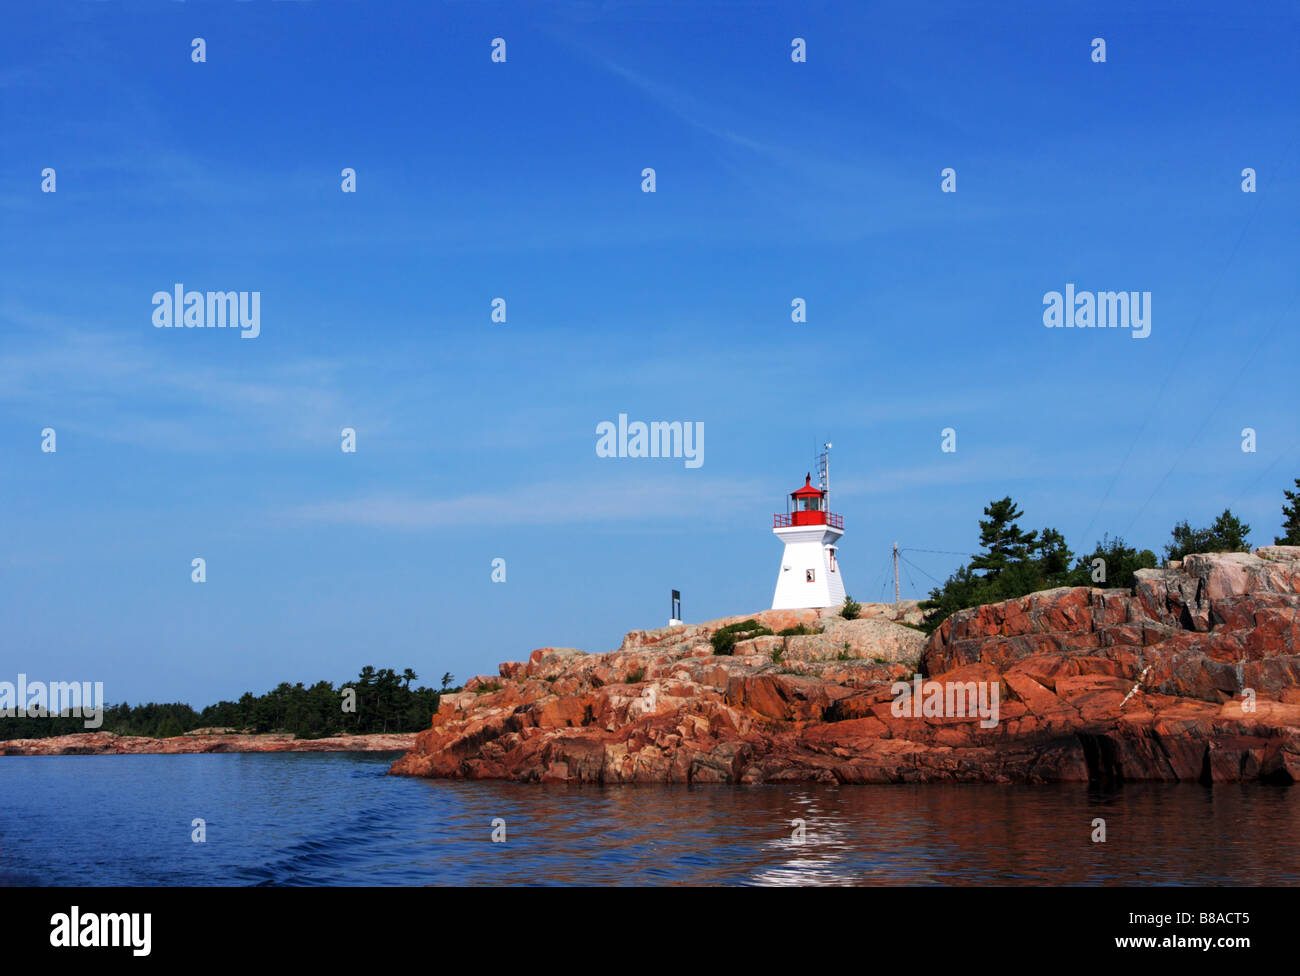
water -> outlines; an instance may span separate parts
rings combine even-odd
[[[941,786],[577,787],[416,780],[384,776],[393,753],[0,758],[0,884],[182,885],[667,884],[1293,884],[1300,880],[1300,789],[1261,786],[1131,785],[1106,794],[1083,786]],[[207,843],[191,842],[191,820],[206,820]],[[506,821],[506,843],[490,842],[494,817]],[[1106,820],[1107,842],[1091,842],[1094,817]],[[792,844],[793,819],[806,821],[806,843]]]

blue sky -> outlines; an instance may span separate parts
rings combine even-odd
[[[1024,508],[1026,528],[1058,527],[1077,553],[1108,531],[1158,551],[1178,518],[1205,525],[1228,504],[1271,543],[1285,488],[1300,474],[1297,363],[1297,120],[1299,16],[1291,5],[1072,4],[500,3],[219,3],[10,4],[0,51],[0,672],[48,680],[103,680],[108,699],[214,701],[287,681],[344,680],[366,663],[464,679],[551,643],[607,651],[630,629],[663,625],[674,586],[691,621],[769,606],[781,550],[769,528],[823,440],[833,439],[832,504],[847,520],[840,561],[850,593],[864,601],[886,597],[891,542],[913,550],[973,551],[982,506],[1008,493]],[[180,282],[190,289],[260,291],[261,335],[151,327],[151,296]],[[1070,282],[1079,289],[1151,291],[1152,331],[1044,329],[1042,296]],[[704,423],[704,462],[597,458],[595,426],[618,418]],[[911,551],[903,595],[919,597],[961,557]],[[807,63],[790,61],[791,38],[807,39]],[[357,453],[340,451],[342,427],[357,429]],[[957,193],[940,193],[942,168],[957,170]],[[942,428],[957,429],[957,453],[940,452]],[[342,168],[356,169],[358,193],[340,192]],[[808,323],[790,322],[793,298],[807,300]],[[42,428],[57,430],[57,453],[40,452]],[[1242,168],[1257,170],[1258,192],[1241,193]],[[207,560],[207,583],[190,582],[193,557]],[[507,323],[489,320],[494,297],[507,299]],[[190,61],[191,38],[206,39],[207,62]],[[489,60],[492,38],[506,39],[507,62]],[[641,193],[642,168],[656,169],[657,192]],[[1240,450],[1245,426],[1257,429],[1257,453]],[[1107,41],[1106,63],[1090,60],[1092,37]],[[43,168],[57,170],[57,192],[41,193]],[[491,582],[496,557],[506,559],[506,583]]]

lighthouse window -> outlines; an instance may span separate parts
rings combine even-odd
[[[811,583],[815,582],[815,573],[813,569],[807,569],[806,572],[806,582]]]
[[[832,547],[828,547],[829,565],[829,569],[832,573],[836,571],[836,550]]]

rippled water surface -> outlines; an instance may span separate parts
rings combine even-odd
[[[1300,881],[1300,789],[1256,786],[1133,785],[1105,793],[1079,786],[945,786],[575,787],[416,780],[384,776],[394,754],[255,754],[229,755],[0,758],[0,884],[178,885],[321,884],[325,885],[520,884],[1105,884],[1288,884]],[[194,818],[206,820],[207,843],[191,842]],[[1106,843],[1091,842],[1096,817],[1106,820]],[[505,843],[491,842],[495,818],[505,820]],[[794,819],[805,822],[805,843],[793,843]]]

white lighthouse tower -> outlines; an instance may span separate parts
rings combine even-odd
[[[791,493],[788,513],[775,515],[773,532],[785,545],[771,609],[795,609],[837,606],[845,601],[845,589],[837,562],[837,542],[843,534],[843,518],[827,510],[828,491],[812,486],[810,473],[802,487]]]

